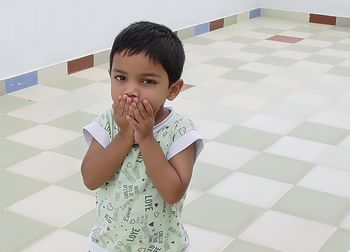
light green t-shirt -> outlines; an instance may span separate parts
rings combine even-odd
[[[164,201],[149,177],[138,146],[134,145],[125,159],[120,169],[111,180],[107,182],[96,191],[96,222],[90,235],[91,241],[108,251],[149,252],[163,251],[174,252],[185,251],[189,244],[188,236],[181,221],[181,214],[185,195],[177,204],[169,204]],[[191,144],[196,142],[196,158],[202,149],[203,141],[190,120],[176,113],[170,108],[171,112],[164,121],[154,127],[154,135],[164,154],[168,160]],[[118,128],[113,118],[113,113],[111,109],[84,128],[84,134],[89,144],[93,136],[102,146],[106,147],[118,132]]]

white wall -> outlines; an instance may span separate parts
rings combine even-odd
[[[133,21],[142,20],[148,20],[162,23],[175,30],[217,19],[226,16],[232,15],[256,8],[258,0],[222,0],[218,1],[208,0],[174,0],[170,1],[158,0],[97,0],[13,0],[9,1],[0,0],[0,30],[1,34],[0,45],[0,80],[9,78],[17,75],[76,58],[102,51],[110,48],[116,33]]]
[[[267,8],[283,10],[300,12],[309,13],[313,13],[327,15],[343,17],[350,17],[350,0],[258,0],[259,7],[263,8]]]

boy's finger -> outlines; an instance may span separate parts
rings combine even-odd
[[[152,105],[146,100],[143,101],[143,102],[145,109],[147,112],[149,116],[154,116],[154,113]]]
[[[144,120],[144,117],[140,111],[138,107],[134,102],[132,106],[132,107],[134,115],[134,118],[137,120],[135,121],[141,122],[139,121]]]
[[[138,124],[137,123],[131,116],[127,115],[126,118],[126,119],[133,129],[136,130],[138,128]]]
[[[139,112],[144,120],[145,119],[148,117],[149,117],[149,116],[146,111],[142,103],[140,101],[138,104],[137,102],[137,107]]]

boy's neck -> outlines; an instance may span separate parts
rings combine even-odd
[[[161,122],[168,116],[170,112],[169,109],[166,108],[162,105],[158,112],[157,113],[156,117],[155,118],[155,125],[159,124]]]

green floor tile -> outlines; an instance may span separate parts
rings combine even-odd
[[[215,138],[214,140],[222,143],[234,145],[242,147],[261,151],[269,146],[278,140],[282,136],[275,134],[271,133],[257,130],[243,127],[239,126],[234,127]]]
[[[244,65],[248,63],[247,62],[234,59],[222,57],[218,57],[205,62],[204,63],[213,65],[220,66],[228,68],[236,68]]]
[[[297,62],[296,60],[287,58],[272,56],[266,56],[261,58],[255,61],[258,62],[277,66],[281,66],[286,67],[291,65]]]
[[[227,235],[236,237],[239,235],[261,215],[264,210],[259,208],[248,205],[208,194],[205,194],[185,208],[183,214],[183,219],[185,223],[197,226]]]
[[[0,115],[0,137],[2,137],[4,138],[17,133],[23,130],[25,130],[36,125],[34,122],[21,119],[12,117],[5,115]]]
[[[52,126],[53,126],[70,130],[75,131],[81,133],[82,131],[83,126],[85,126],[96,118],[96,115],[95,115],[88,113],[77,111],[56,119],[47,123],[48,124]]]
[[[65,225],[65,229],[75,232],[87,237],[90,233],[94,224],[95,224],[95,210],[93,210],[79,218],[66,226]]]
[[[275,155],[266,153],[262,153],[241,167],[240,170],[241,171],[254,175],[276,180],[287,183],[294,184],[298,183],[313,167],[312,164],[301,161]]]
[[[336,145],[343,141],[350,133],[350,131],[348,130],[333,127],[319,124],[310,122],[305,122],[297,127],[287,135],[292,136],[309,140],[323,143],[332,145]]]
[[[50,226],[33,220],[17,214],[7,211],[0,211],[0,221],[1,225],[0,230],[0,235],[1,239],[0,246],[0,251],[5,252],[17,252],[37,240],[54,231],[54,228]]]
[[[40,83],[43,85],[58,88],[68,90],[72,90],[89,85],[89,84],[93,83],[93,81],[75,77],[71,76],[63,76],[65,77],[57,78],[58,79],[47,80],[43,83]]]
[[[260,40],[256,39],[247,37],[239,36],[235,36],[237,35],[230,37],[226,39],[225,40],[225,41],[229,41],[231,42],[243,44],[247,45],[248,44],[252,44],[257,42]]]
[[[350,77],[350,68],[348,67],[343,67],[337,66],[331,69],[326,73],[329,73],[335,75],[343,76],[346,77]]]
[[[0,113],[4,114],[24,107],[30,105],[34,103],[34,102],[29,100],[15,97],[8,95],[1,95],[0,98]]]
[[[53,151],[62,154],[79,159],[83,159],[88,148],[83,136],[81,136],[54,149],[50,151]]]
[[[312,26],[313,25],[309,26],[299,26],[292,29],[290,30],[300,32],[313,34],[318,33],[324,29],[321,28],[316,26]]]
[[[210,39],[197,36],[195,36],[184,40],[183,42],[186,44],[189,43],[189,44],[204,45],[208,45],[216,42],[218,41]]]
[[[330,49],[341,50],[346,51],[350,51],[350,44],[335,43],[333,44],[329,47]],[[349,33],[349,30],[348,31]]]
[[[251,71],[242,70],[236,69],[235,69],[228,72],[221,76],[220,77],[233,80],[248,82],[256,82],[264,78],[268,75]]]
[[[247,52],[260,54],[267,55],[274,53],[276,50],[276,49],[265,47],[253,45],[249,45],[245,47],[239,50]]]
[[[270,34],[273,35],[277,35],[283,32],[284,32],[284,30],[272,28],[266,27],[261,27],[251,30],[255,32]]]
[[[47,183],[27,177],[10,172],[6,171],[0,171],[0,208],[4,208],[15,203],[20,200],[21,200],[30,195],[46,187]]]
[[[227,169],[211,165],[198,162],[194,166],[193,170],[193,174],[191,182],[191,187],[195,189],[198,189],[202,191],[205,191],[214,185],[227,176],[232,173],[232,170]]]
[[[269,248],[264,247],[259,245],[236,239],[227,247],[222,251],[225,252],[279,252],[279,251]]]
[[[294,187],[275,204],[271,209],[278,211],[323,223],[333,226],[339,226],[346,217],[350,210],[350,199],[345,198],[334,195],[300,187]]]
[[[337,65],[344,61],[346,59],[342,58],[329,56],[314,54],[307,57],[303,60],[308,61],[310,61],[324,64],[328,64]]]
[[[350,230],[338,229],[329,239],[325,244],[319,251],[320,252],[349,252],[350,250]]]
[[[313,40],[318,40],[330,42],[335,42],[339,41],[339,37],[332,36],[328,36],[320,34],[317,34],[313,35],[307,38]]]
[[[284,50],[289,50],[298,52],[309,53],[315,53],[323,49],[319,47],[318,47],[302,45],[297,44],[293,44],[284,48]]]
[[[8,140],[4,139],[0,140],[0,148],[1,152],[0,165],[0,169],[14,164],[18,162],[33,156],[43,151],[43,150],[38,149],[30,146],[18,143]]]
[[[95,195],[94,191],[92,191],[86,188],[83,182],[81,173],[80,172],[63,180],[57,183],[57,185],[65,187],[69,189],[77,191],[91,195]]]

